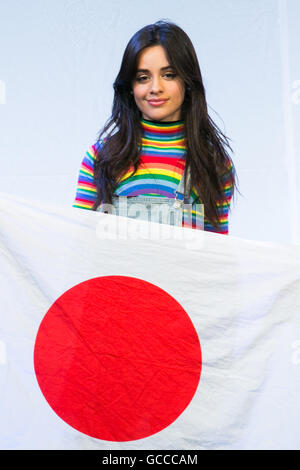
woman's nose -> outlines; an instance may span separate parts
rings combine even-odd
[[[161,77],[156,77],[154,75],[151,81],[151,87],[150,92],[153,93],[159,93],[163,91],[163,87],[161,79]]]

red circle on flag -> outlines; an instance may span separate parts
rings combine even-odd
[[[140,439],[155,434],[174,422],[189,404],[195,394],[201,375],[201,349],[198,336],[190,318],[180,304],[162,289],[141,279],[122,276],[107,276],[94,278],[74,286],[58,298],[50,308],[41,322],[36,339],[34,353],[34,364],[37,380],[43,394],[50,406],[60,418],[77,430],[94,438],[111,441],[128,441]]]

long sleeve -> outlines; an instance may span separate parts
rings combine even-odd
[[[232,160],[228,157],[227,168],[226,172],[222,175],[222,186],[224,197],[221,201],[217,201],[218,212],[220,220],[220,225],[217,231],[204,217],[204,230],[222,234],[228,235],[228,215],[234,187],[233,180],[234,182],[234,169]]]
[[[87,209],[91,209],[96,199],[97,193],[96,186],[94,182],[94,164],[97,153],[99,149],[103,144],[103,142],[97,142],[89,148],[84,157],[81,164],[79,173],[77,186],[75,199],[72,207]]]
[[[179,124],[173,125],[174,129],[168,129],[167,137],[162,133],[161,124],[150,124],[143,123],[146,133],[150,125],[149,135],[145,133],[141,155],[141,165],[137,172],[132,176],[130,170],[122,177],[115,189],[115,195],[120,196],[152,196],[157,194],[161,196],[172,197],[180,179],[183,169],[185,146],[179,146],[178,132],[183,126]],[[79,173],[76,195],[73,207],[87,209],[92,209],[97,197],[97,191],[94,179],[94,165],[98,151],[105,143],[100,141],[90,147],[82,161]],[[227,167],[221,179],[223,198],[217,202],[220,223],[217,228],[211,225],[205,216],[205,207],[204,210],[204,230],[227,235],[228,231],[228,215],[233,192],[234,176],[234,167],[232,161],[228,156]],[[192,221],[183,212],[183,227],[198,228],[197,220],[203,220],[203,213],[197,212],[196,207],[192,214]],[[154,126],[157,134],[165,137],[161,140],[155,140],[150,132]],[[171,130],[174,134],[174,139],[169,139]]]

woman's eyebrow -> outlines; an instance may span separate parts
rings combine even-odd
[[[164,71],[169,69],[173,69],[174,68],[170,65],[163,67],[159,70]],[[150,71],[147,69],[139,69],[138,68],[137,73],[146,73]]]

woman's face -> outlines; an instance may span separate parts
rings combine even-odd
[[[177,76],[175,72],[170,65],[167,58],[163,47],[158,45],[147,48],[141,53],[138,64],[136,75],[132,85],[133,93],[136,104],[142,114],[143,118],[148,120],[169,121],[176,121],[181,119],[181,109],[184,99],[185,89],[183,80]]]

